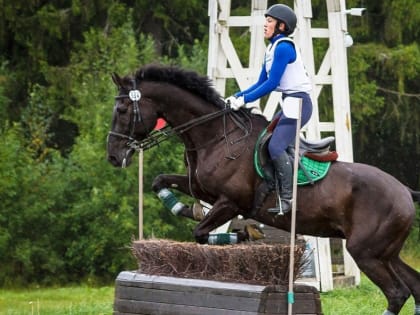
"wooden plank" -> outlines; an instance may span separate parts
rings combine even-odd
[[[217,307],[216,306],[212,308],[208,307],[192,306],[188,305],[176,305],[165,303],[158,303],[139,301],[127,300],[123,300],[117,299],[114,304],[117,313],[118,312],[124,314],[128,313],[133,314],[143,314],[174,315],[244,315],[255,315],[258,313],[254,312],[242,311],[225,309]]]
[[[257,292],[253,291],[243,291],[229,289],[225,289],[218,287],[213,288],[199,287],[173,286],[167,287],[163,284],[159,284],[155,286],[148,284],[144,286],[138,285],[129,285],[119,282],[117,282],[116,288],[127,288],[127,290],[120,292],[123,293],[130,290],[143,289],[144,291],[148,290],[153,291],[151,290],[166,292],[182,292],[186,294],[214,294],[216,295],[221,294],[234,298],[259,299],[261,291]]]
[[[268,312],[277,313],[287,313],[288,310],[287,295],[286,293],[277,294],[279,293],[270,293],[267,298],[265,302],[265,307],[264,311]],[[295,293],[295,302],[293,306],[293,311],[304,314],[308,314],[312,312],[318,308],[314,300],[314,297],[312,293]]]
[[[165,290],[145,288],[117,286],[115,296],[120,299],[157,303],[165,303],[175,305],[186,305],[213,308],[216,304],[219,308],[246,311],[258,312],[260,297],[235,296],[230,294],[231,291],[221,290],[210,292],[207,290],[200,290],[200,289],[192,291],[188,290],[178,291]]]
[[[227,21],[227,26],[232,27],[248,27],[257,26],[261,27],[263,26],[265,21],[264,16],[260,15],[261,16],[230,16]]]
[[[278,285],[266,286],[250,285],[246,284],[194,279],[188,279],[172,277],[154,276],[125,271],[117,277],[116,283],[114,307],[114,315],[154,314],[159,315],[253,315],[287,315],[287,287]],[[321,305],[318,290],[311,286],[298,285],[294,287],[295,296],[294,313],[303,315],[322,314]]]
[[[266,289],[266,286],[245,284],[243,283],[236,283],[207,280],[158,276],[148,275],[134,272],[124,271],[117,276],[116,283],[124,286],[128,286],[150,288],[166,290],[188,290],[188,292],[193,292],[198,289],[203,290],[208,290],[208,292],[216,292],[219,290],[224,290],[229,291],[229,295],[236,296],[257,297],[262,291]]]

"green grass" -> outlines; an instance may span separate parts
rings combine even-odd
[[[99,315],[112,314],[113,307],[114,291],[113,287],[92,288],[85,286],[80,287],[48,288],[42,288],[23,290],[6,290],[0,289],[0,315],[21,315],[25,314],[32,315],[74,315],[78,314],[89,315]]]
[[[0,289],[0,315],[77,315],[81,314],[86,315],[111,315],[113,310],[114,294],[114,287],[110,286],[98,288],[86,286],[80,286],[78,287],[48,288],[39,288],[8,290],[4,289]],[[357,288],[337,289],[330,292],[321,293],[322,308],[325,315],[377,315],[382,314],[386,307],[386,300],[381,292],[367,277],[362,274],[361,283]],[[405,261],[418,270],[420,270],[420,249],[413,237],[410,245],[403,250],[402,256]],[[400,315],[412,315],[414,308],[414,302],[411,296],[404,306]]]
[[[44,288],[25,290],[0,290],[0,315],[19,315],[23,314],[34,315],[77,315],[81,314],[86,315],[111,315],[113,310],[114,294],[114,287],[93,288],[84,286],[82,287]],[[361,284],[358,288],[336,289],[330,292],[321,293],[322,308],[325,315],[377,315],[382,314],[386,306],[386,302],[385,298],[377,287],[368,279],[362,274]],[[410,298],[399,315],[412,315],[414,308],[414,300]]]
[[[321,298],[322,308],[325,315],[381,315],[386,308],[387,303],[385,297],[382,293],[363,273],[361,279],[361,284],[356,288],[336,289],[329,292],[321,293]],[[400,315],[414,315],[414,299],[411,297],[406,303],[400,313]]]
[[[363,273],[361,276],[361,282],[359,286],[355,288],[337,289],[329,292],[321,293],[321,302],[324,315],[380,315],[386,309],[387,303],[385,297],[376,285],[374,285]],[[420,247],[418,244],[417,234],[413,233],[407,241],[401,255],[403,260],[418,271],[420,270]],[[399,315],[414,315],[414,300],[411,296],[401,311]]]

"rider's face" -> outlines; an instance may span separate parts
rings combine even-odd
[[[277,22],[277,20],[270,16],[267,16],[265,20],[264,27],[264,37],[265,39],[269,39],[273,36]]]

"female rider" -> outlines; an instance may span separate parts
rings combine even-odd
[[[246,90],[238,92],[226,100],[235,111],[246,104],[254,101],[274,91],[282,91],[282,98],[291,97],[302,99],[301,127],[308,122],[312,114],[312,104],[309,93],[312,86],[303,64],[301,57],[292,40],[288,36],[293,33],[296,26],[297,19],[295,14],[291,8],[283,4],[275,4],[269,8],[265,14],[264,37],[270,41],[265,53],[265,58],[258,81]],[[270,157],[273,163],[280,190],[281,202],[280,208],[284,214],[291,209],[292,197],[292,181],[293,173],[291,163],[286,152],[287,147],[292,143],[296,136],[297,120],[287,117],[281,110],[272,119],[279,119],[273,131],[268,147]],[[255,109],[252,105],[248,105],[252,112],[258,113],[259,109]]]

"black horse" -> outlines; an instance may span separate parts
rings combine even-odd
[[[214,205],[209,212],[199,223],[193,232],[198,243],[206,243],[212,230],[239,215],[285,230],[290,230],[291,214],[280,216],[266,211],[275,205],[275,194],[271,193],[259,209],[254,209],[255,193],[262,181],[253,168],[253,151],[258,135],[269,124],[263,116],[249,114],[246,109],[234,112],[227,108],[222,98],[213,88],[209,79],[192,72],[172,67],[152,65],[140,69],[132,76],[120,77],[114,73],[113,79],[119,91],[113,113],[112,129],[108,137],[108,160],[116,167],[129,165],[134,151],[139,146],[146,149],[163,140],[166,136],[175,135],[181,138],[185,146],[185,159],[188,171],[186,175],[158,175],[153,182],[153,189],[156,193],[169,192],[169,187]],[[384,314],[398,314],[411,294],[414,298],[416,307],[415,314],[420,315],[420,274],[401,260],[399,254],[415,220],[415,207],[412,199],[420,201],[420,192],[412,191],[392,176],[375,167],[363,164],[336,161],[332,163],[328,176],[313,185],[300,186],[298,190],[296,224],[296,233],[324,237],[342,238],[347,240],[346,247],[361,270],[382,290],[388,301],[388,307]],[[189,206],[173,204],[173,211],[178,214],[192,218],[192,210]],[[164,118],[170,127],[159,133],[152,132],[158,118]]]

